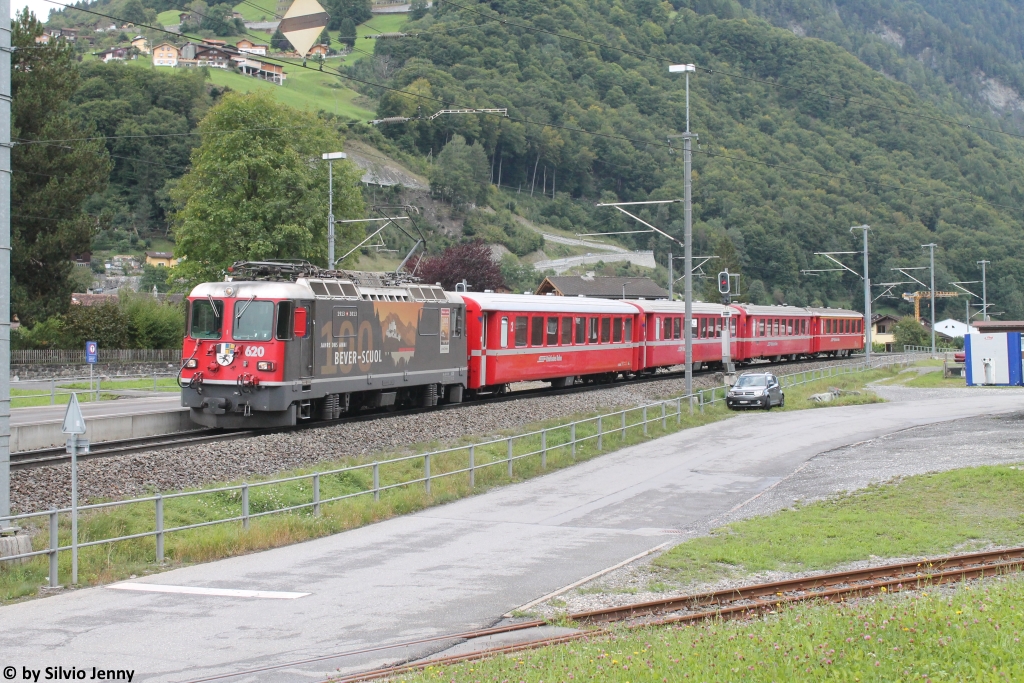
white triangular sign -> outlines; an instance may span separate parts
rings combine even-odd
[[[85,423],[76,394],[72,393],[65,415],[62,428],[62,433],[67,434],[86,434],[86,427]]]
[[[279,24],[279,30],[289,41],[300,56],[305,57],[319,37],[326,26],[330,18],[322,6],[315,0],[295,0],[289,8]]]

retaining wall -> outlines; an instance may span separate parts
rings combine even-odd
[[[190,420],[188,408],[173,409],[128,415],[104,416],[92,418],[86,417],[86,433],[84,437],[92,443],[96,443],[201,429],[203,428]],[[62,433],[62,418],[58,420],[28,425],[15,425],[11,427],[10,452],[20,452],[60,446],[66,443],[68,436]]]

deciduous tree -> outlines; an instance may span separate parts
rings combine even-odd
[[[269,92],[245,94],[229,93],[198,125],[203,141],[192,153],[192,167],[171,194],[182,205],[175,222],[175,255],[185,259],[174,269],[185,285],[221,278],[226,267],[236,260],[307,259],[322,266],[326,265],[326,232],[328,191],[327,164],[321,160],[321,153],[342,148],[342,138],[319,117],[278,103]],[[334,213],[336,220],[363,216],[363,204],[359,184],[361,174],[351,163],[343,161],[333,163]],[[338,254],[342,254],[365,233],[358,223],[338,225],[337,236]]]
[[[439,283],[447,290],[455,290],[455,285],[465,280],[472,291],[481,291],[488,289],[494,290],[504,284],[501,267],[494,259],[489,246],[480,240],[450,246],[439,255],[421,257],[416,273],[425,283],[432,284]]]

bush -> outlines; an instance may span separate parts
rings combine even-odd
[[[904,346],[926,346],[930,345],[930,336],[921,323],[916,320],[913,316],[907,316],[900,319],[893,329],[896,350],[902,351]]]
[[[176,348],[181,345],[185,327],[184,305],[162,303],[147,295],[122,292],[117,301],[110,301],[98,306],[72,305],[66,314],[52,317],[38,323],[31,328],[20,328],[12,333],[12,347],[18,349],[78,349],[83,347],[86,340],[96,341],[102,349]]]
[[[453,245],[437,256],[426,256],[420,259],[416,268],[417,274],[426,283],[431,284],[440,283],[445,290],[454,291],[455,285],[465,280],[472,291],[494,290],[504,284],[501,269],[492,257],[490,249],[483,241],[476,241]]]

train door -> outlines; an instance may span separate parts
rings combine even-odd
[[[296,305],[294,317],[295,324],[294,333],[299,345],[299,377],[304,380],[313,378],[314,370],[314,354],[315,336],[313,328],[315,324],[312,314],[312,301],[298,301]]]

